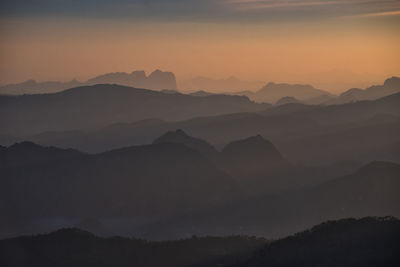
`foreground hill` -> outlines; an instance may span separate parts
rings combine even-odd
[[[98,85],[73,88],[59,93],[34,95],[10,96],[0,96],[0,117],[1,133],[5,133],[17,135],[22,135],[47,131],[96,128],[115,123],[129,122],[151,118],[156,118],[170,120],[180,120],[200,116],[205,116],[239,112],[260,111],[267,106],[257,104],[244,97],[237,96],[217,95],[198,97],[180,94],[167,94],[160,92],[116,85],[103,84]]]
[[[316,226],[311,229],[283,239],[272,242],[267,242],[263,239],[237,236],[227,237],[194,237],[185,240],[158,242],[148,242],[141,240],[115,237],[106,239],[97,237],[90,233],[76,229],[63,229],[46,235],[26,236],[4,240],[0,240],[0,266],[38,266],[42,267],[53,266],[106,266],[141,266],[145,267],[160,266],[269,266],[273,267],[282,266],[331,266],[337,267],[346,266],[365,267],[398,266],[400,262],[400,246],[398,241],[400,237],[400,221],[392,217],[378,218],[369,217],[361,219],[345,219],[338,221],[330,221]]]
[[[339,267],[344,266],[363,267],[374,266],[378,267],[383,266],[399,266],[400,262],[400,221],[391,217],[383,218],[344,219],[339,221],[330,221],[316,226],[311,229],[266,245],[264,249],[259,252],[251,259],[235,266],[249,267],[256,266],[316,266]]]
[[[235,236],[227,237],[194,237],[182,240],[159,242],[148,242],[143,240],[115,237],[106,239],[97,237],[88,232],[74,228],[72,229],[62,229],[47,235],[27,236],[6,240],[0,240],[0,265],[6,267],[16,266],[45,267],[62,266],[67,267],[128,266],[140,266],[144,267],[163,266],[189,266],[197,264],[215,265],[220,264],[227,265],[249,257],[253,251],[259,249],[265,244],[265,240],[260,238]]]

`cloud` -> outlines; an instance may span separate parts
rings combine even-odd
[[[396,11],[379,12],[373,13],[369,13],[357,15],[351,16],[354,17],[375,17],[392,16],[399,16],[400,14],[400,10],[394,10]]]
[[[270,1],[272,0],[266,1],[244,0],[231,0],[227,2],[229,3],[235,8],[239,10],[253,10],[266,9],[281,8],[304,7],[311,7],[342,4],[344,3],[340,1]]]

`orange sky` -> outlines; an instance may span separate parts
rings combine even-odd
[[[315,20],[281,21],[271,23],[250,21],[245,23],[218,21],[133,21],[129,19],[52,17],[2,17],[0,24],[0,32],[2,39],[0,46],[0,83],[18,82],[32,78],[39,80],[69,80],[75,78],[82,80],[107,72],[141,70],[151,71],[157,68],[174,72],[180,81],[196,76],[206,76],[214,78],[225,78],[232,75],[245,80],[254,80],[284,82],[308,82],[325,89],[335,92],[343,91],[346,87],[365,86],[377,82],[381,83],[385,77],[400,74],[400,12],[390,11],[329,18]]]

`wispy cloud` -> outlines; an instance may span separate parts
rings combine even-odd
[[[301,1],[297,0],[287,1],[265,0],[267,1],[243,0],[228,0],[227,3],[238,10],[242,10],[244,11],[248,10],[263,9],[279,8],[302,7],[309,7],[322,6],[342,4],[344,3],[341,1]]]
[[[391,11],[381,12],[369,13],[356,15],[350,16],[353,17],[361,17],[359,18],[366,17],[374,17],[391,16],[400,16],[400,10],[394,10],[396,11]]]
[[[272,21],[304,19],[325,18],[349,16],[363,16],[368,17],[397,15],[400,8],[400,0],[37,0],[33,1],[19,0],[0,0],[0,16],[60,16],[107,18],[120,19],[145,19],[155,21],[173,20],[178,21],[234,21]]]

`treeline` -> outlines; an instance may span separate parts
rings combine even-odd
[[[400,266],[400,221],[392,217],[368,217],[361,219],[345,219],[337,221],[328,221],[311,229],[286,238],[270,242],[261,238],[241,236],[217,237],[195,237],[174,241],[150,242],[146,240],[115,237],[109,238],[100,238],[88,232],[73,228],[60,230],[47,235],[27,236],[0,241],[0,266],[4,267],[19,266],[43,267],[52,266],[64,267],[69,266],[79,267],[102,266],[135,266],[139,267],[168,266],[279,266],[340,266],[365,267]]]

